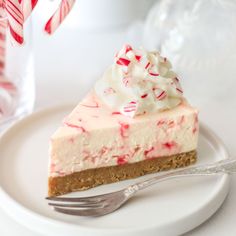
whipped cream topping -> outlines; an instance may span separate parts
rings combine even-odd
[[[171,70],[172,66],[170,62],[166,58],[161,56],[158,52],[150,52],[143,49],[135,50],[130,45],[125,45],[116,55],[113,65],[106,70],[103,76],[95,85],[95,92],[102,101],[112,109],[118,111],[126,116],[133,117],[144,114],[153,113],[176,107],[183,100],[183,92],[176,74]]]

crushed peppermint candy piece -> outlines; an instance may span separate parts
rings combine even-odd
[[[141,60],[141,55],[135,55],[136,60],[139,61]]]
[[[125,45],[125,54],[128,53],[128,52],[133,50],[131,46],[129,45]]]
[[[141,96],[142,100],[143,99],[147,97],[149,95],[146,93],[142,95]]]
[[[122,107],[120,111],[121,111],[121,113],[125,115],[130,117],[134,117],[135,114],[137,110],[138,105],[136,101],[132,101]]]
[[[151,64],[152,63],[148,62],[145,67],[145,69],[148,69]]]
[[[130,87],[132,84],[132,78],[130,77],[124,77],[122,80],[123,83],[125,87]]]
[[[130,60],[124,58],[120,58],[115,62],[119,65],[128,66],[130,64]]]
[[[115,93],[115,90],[113,88],[109,87],[104,90],[104,94],[108,95],[111,94]]]
[[[159,88],[155,88],[153,91],[157,100],[164,100],[162,99],[166,98],[167,94],[166,91],[163,90]]]

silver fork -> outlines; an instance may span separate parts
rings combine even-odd
[[[121,190],[96,196],[68,198],[69,197],[48,197],[45,199],[52,201],[48,203],[56,211],[62,213],[71,215],[84,216],[100,216],[111,213],[121,207],[126,201],[132,197],[139,191],[159,182],[179,177],[211,175],[220,173],[225,174],[236,173],[236,159],[226,159],[211,164],[207,164],[170,171],[166,173],[160,174],[156,176],[146,180],[129,186]]]

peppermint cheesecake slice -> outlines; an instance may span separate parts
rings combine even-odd
[[[52,135],[50,143],[50,155],[48,185],[48,196],[54,196],[90,188],[100,185],[137,177],[146,174],[168,169],[187,166],[195,162],[197,157],[196,151],[198,138],[198,112],[195,108],[191,107],[183,96],[179,81],[174,73],[168,60],[162,57],[156,52],[135,51],[129,46],[125,46],[116,56],[114,63],[105,73],[102,79],[98,81],[93,89],[64,120],[62,126]]]

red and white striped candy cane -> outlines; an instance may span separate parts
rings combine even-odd
[[[39,0],[19,0],[20,4],[21,4],[21,8],[23,13],[24,19],[25,22],[26,20],[29,16],[33,10],[36,5],[38,1]]]
[[[7,24],[7,20],[4,20],[3,18],[1,19],[0,20],[0,75],[3,75],[4,74],[5,62],[5,48],[6,44],[5,46],[6,34]],[[3,17],[4,13],[4,10],[2,6],[0,6],[0,17]]]
[[[17,0],[3,0],[3,3],[7,17],[9,24],[9,28],[11,35],[16,42],[20,44],[22,44],[24,40],[23,39],[23,26],[24,18],[23,16],[20,2]]]
[[[46,24],[45,27],[45,31],[49,34],[51,34],[57,29],[68,14],[73,6],[75,2],[75,0],[62,0],[59,7],[53,15]]]

